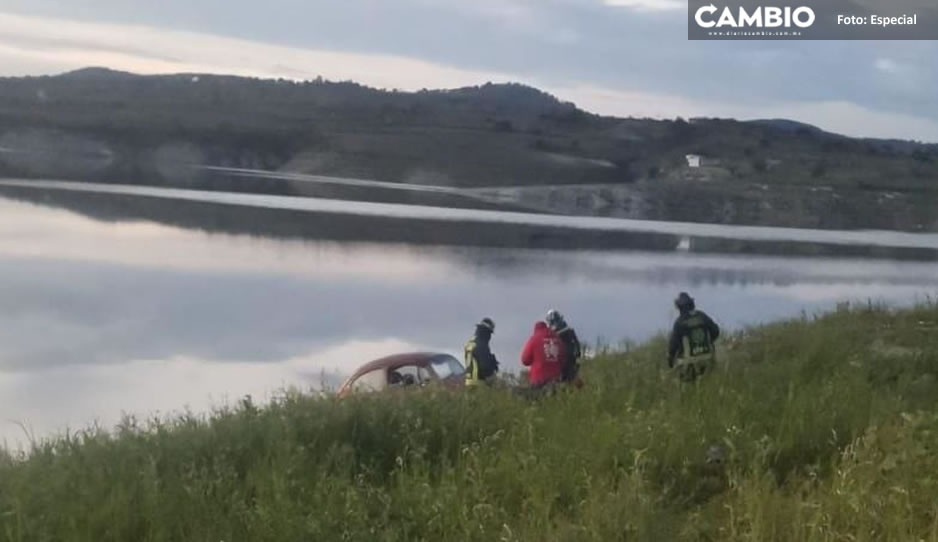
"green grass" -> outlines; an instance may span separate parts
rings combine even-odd
[[[663,338],[625,353],[606,355],[589,363],[586,388],[530,403],[498,389],[453,393],[436,390],[339,400],[288,393],[269,406],[257,407],[249,401],[207,417],[184,415],[170,421],[126,422],[114,432],[92,431],[37,444],[25,459],[0,454],[0,537],[4,540],[179,541],[407,540],[617,540],[938,541],[938,306],[930,305],[898,312],[876,307],[842,308],[833,313],[747,330],[727,338],[722,347],[720,370],[696,385],[680,385],[662,366]],[[705,459],[712,445],[726,450],[725,465],[707,465]]]

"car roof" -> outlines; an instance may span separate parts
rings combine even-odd
[[[439,352],[417,352],[415,353],[406,353],[393,355],[374,360],[365,364],[357,369],[350,379],[353,380],[366,373],[381,369],[392,369],[407,365],[427,366],[431,359],[441,356],[453,357],[451,355]]]

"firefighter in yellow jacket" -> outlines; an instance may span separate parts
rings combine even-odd
[[[483,383],[491,383],[499,369],[499,364],[490,347],[490,341],[495,329],[495,324],[491,318],[483,318],[476,328],[473,338],[469,340],[465,346],[466,386],[473,386]]]

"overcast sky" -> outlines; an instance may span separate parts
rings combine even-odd
[[[408,89],[462,86],[487,82],[517,81],[535,85],[592,111],[607,114],[661,117],[717,116],[743,118],[787,117],[851,135],[910,138],[938,142],[938,42],[689,42],[686,38],[686,0],[267,0],[263,2],[243,0],[0,0],[0,73],[7,75],[48,74],[93,65],[146,73],[193,71],[297,78],[353,79],[373,86]]]

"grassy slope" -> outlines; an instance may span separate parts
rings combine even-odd
[[[188,415],[167,423],[125,424],[114,438],[95,432],[42,444],[24,461],[0,458],[0,538],[11,540],[481,540],[938,540],[938,412],[938,306],[903,311],[857,308],[745,331],[724,342],[721,370],[695,387],[682,387],[660,368],[661,339],[627,353],[604,356],[589,365],[585,390],[530,404],[498,390],[459,394],[422,393],[364,398],[340,402],[290,394],[266,409],[246,403],[204,419]],[[705,466],[705,452],[715,443],[727,449],[726,469]]]

